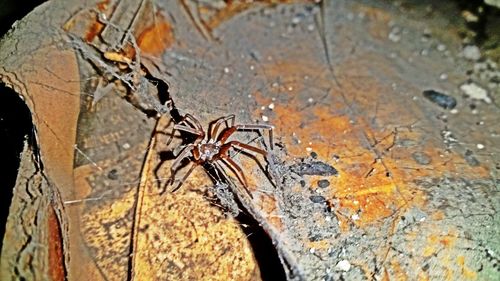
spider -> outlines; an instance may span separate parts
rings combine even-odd
[[[269,154],[266,150],[238,141],[228,141],[229,137],[238,131],[247,131],[268,130],[271,151],[273,148],[273,126],[265,124],[241,124],[235,125],[235,115],[230,115],[221,117],[210,122],[208,130],[205,132],[199,121],[195,117],[190,114],[186,114],[173,128],[169,139],[167,145],[171,143],[175,131],[182,131],[192,134],[197,137],[192,143],[181,145],[173,151],[175,158],[170,169],[171,173],[171,177],[167,184],[174,184],[176,172],[181,165],[184,159],[189,158],[191,161],[191,166],[177,186],[171,192],[178,190],[196,167],[208,163],[221,170],[222,163],[235,174],[239,181],[244,187],[248,195],[253,198],[248,188],[248,184],[242,169],[229,155],[228,153],[231,148],[241,151],[258,153],[265,157]],[[222,124],[226,124],[226,128],[219,130]],[[230,126],[227,125],[230,121]]]

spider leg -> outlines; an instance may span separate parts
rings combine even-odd
[[[175,124],[173,129],[176,130],[181,131],[185,131],[195,135],[202,136],[200,135],[204,135],[200,133],[202,132],[196,129],[183,125],[179,124]]]
[[[236,125],[229,128],[222,133],[222,134],[216,139],[222,143],[226,143],[225,142],[231,135],[237,131],[246,131],[244,130],[252,131],[265,130],[269,130],[269,139],[271,151],[273,148],[273,132],[274,126],[266,124],[244,124],[242,125]]]
[[[198,136],[196,140],[203,139],[205,135],[205,134],[201,125],[192,115],[188,114],[186,114],[177,124],[173,126],[170,136],[169,140],[167,141],[167,145],[168,145],[172,142],[174,134],[176,130],[189,132],[190,133]]]
[[[171,169],[170,167],[171,174],[170,181],[166,183],[168,184],[173,184],[175,180],[175,174],[183,159],[192,155],[192,149],[193,149],[195,145],[193,144],[189,144],[191,145],[187,145],[184,149],[183,148],[177,157],[175,159],[172,164]]]
[[[175,192],[176,191],[181,187],[184,182],[189,176],[192,172],[198,165],[197,163],[193,162],[192,161],[191,166],[187,172],[185,174],[182,179],[179,183],[171,192]]]
[[[209,135],[208,139],[212,139],[216,140],[218,135],[218,131],[221,124],[224,122],[226,123],[226,127],[233,127],[234,125],[235,119],[235,115],[233,114],[223,117],[221,117],[215,120],[211,123],[208,131]],[[231,120],[231,126],[228,126],[227,120],[228,121]]]
[[[203,132],[204,132],[202,125],[199,122],[194,116],[188,113],[184,116],[183,120],[188,121],[190,121],[198,131]]]
[[[253,195],[250,192],[248,188],[248,184],[243,172],[242,168],[239,165],[226,155],[221,155],[221,161],[235,174],[249,196],[253,199]]]
[[[260,154],[264,156],[268,156],[268,152],[262,149],[237,141],[232,141],[228,143],[229,146],[241,150],[249,150]]]

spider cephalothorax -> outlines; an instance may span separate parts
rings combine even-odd
[[[223,165],[232,171],[251,197],[251,193],[248,190],[248,184],[241,167],[230,157],[228,153],[231,148],[241,151],[252,152],[267,156],[268,152],[262,149],[236,140],[228,141],[228,138],[237,131],[246,131],[269,130],[269,134],[270,148],[272,149],[273,143],[272,134],[273,126],[265,124],[257,124],[235,125],[235,115],[230,115],[216,119],[210,123],[207,132],[204,131],[202,126],[196,118],[190,114],[186,114],[181,121],[174,125],[171,136],[177,131],[187,132],[197,137],[190,143],[179,146],[174,151],[175,158],[171,167],[171,177],[169,183],[173,184],[175,180],[175,175],[183,160],[187,158],[191,159],[191,166],[177,186],[172,190],[174,191],[180,188],[183,183],[194,169],[196,166],[208,163],[221,170]],[[226,127],[222,130],[218,131],[223,123]],[[166,143],[170,144],[172,138]]]

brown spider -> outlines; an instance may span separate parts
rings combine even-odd
[[[221,162],[235,174],[239,181],[244,187],[251,198],[252,196],[248,189],[248,185],[242,169],[228,154],[229,150],[233,148],[240,151],[252,151],[267,157],[268,152],[262,149],[237,141],[227,141],[230,136],[237,131],[246,131],[269,130],[269,134],[270,148],[273,149],[273,126],[265,124],[257,124],[235,125],[235,115],[232,114],[227,116],[221,117],[209,123],[209,127],[206,133],[198,120],[190,114],[186,114],[173,128],[167,146],[171,143],[175,131],[183,131],[195,135],[196,139],[191,143],[179,146],[175,149],[173,153],[176,157],[173,162],[171,168],[171,177],[167,184],[173,184],[175,180],[175,174],[185,158],[189,157],[191,161],[191,166],[177,186],[171,192],[178,190],[194,169],[196,166],[208,163],[221,170]],[[225,122],[226,128],[219,132],[220,126]],[[229,120],[231,125],[227,126]]]

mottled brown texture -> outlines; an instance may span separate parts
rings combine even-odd
[[[23,96],[34,117],[44,170],[40,172],[25,154],[5,239],[11,246],[2,250],[2,278],[44,279],[48,274],[57,279],[65,268],[69,280],[154,280],[163,279],[260,280],[260,271],[242,226],[217,205],[210,191],[215,181],[199,166],[177,193],[160,193],[170,175],[168,155],[181,141],[165,145],[176,113],[153,114],[164,95],[172,99],[181,114],[194,114],[205,127],[210,120],[233,113],[243,123],[269,123],[275,125],[276,145],[269,158],[234,155],[234,160],[243,167],[253,199],[246,195],[237,179],[227,171],[218,171],[247,213],[267,232],[283,262],[289,280],[366,280],[485,280],[498,278],[498,182],[498,88],[488,88],[488,82],[478,73],[466,74],[477,65],[460,57],[460,39],[456,33],[442,34],[448,27],[444,16],[426,14],[425,10],[376,1],[283,1],[218,1],[207,3],[192,1],[89,1],[74,7],[71,1],[52,1],[37,10],[0,44],[0,80]],[[470,79],[487,89],[493,103],[474,100],[462,94],[458,88]],[[453,112],[435,105],[422,94],[426,90],[442,91],[457,101]],[[46,248],[22,247],[27,241],[49,241],[60,240]],[[292,168],[313,166],[334,167],[328,173],[308,172]],[[260,143],[259,135],[243,134],[234,137],[241,142]],[[13,215],[21,218],[23,228],[16,228]],[[168,83],[168,93],[156,93],[161,87]],[[32,36],[48,29],[48,37]],[[46,264],[63,264],[45,271]],[[327,179],[329,186],[317,187]],[[52,207],[55,215],[47,217]]]

